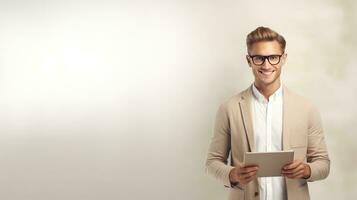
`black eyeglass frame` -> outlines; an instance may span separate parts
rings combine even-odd
[[[268,61],[271,65],[276,65],[280,63],[281,59],[281,58],[284,54],[284,53],[280,55],[278,54],[270,55],[266,56],[260,55],[248,55],[252,60],[252,61],[255,65],[260,66],[264,64],[267,59]],[[279,59],[277,63],[273,64],[270,62],[269,57],[272,56],[278,56]],[[263,57],[264,59],[262,63],[261,64],[257,64],[254,62],[254,58],[259,56],[259,57]]]

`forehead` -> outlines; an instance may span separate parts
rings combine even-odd
[[[251,54],[249,55],[266,55],[281,54],[283,53],[281,48],[278,42],[276,41],[259,41],[261,42],[257,42],[252,45],[249,53]]]

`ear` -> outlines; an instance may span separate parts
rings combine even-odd
[[[249,66],[250,68],[251,66],[251,61],[249,55],[246,55],[246,59]]]
[[[287,54],[285,52],[282,57],[282,64],[283,66],[286,62],[287,58]]]

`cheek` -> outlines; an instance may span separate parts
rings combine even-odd
[[[278,65],[280,66],[275,67],[276,72],[280,73],[282,65]]]
[[[260,74],[258,70],[256,69],[252,69],[254,76],[256,77],[260,76]]]

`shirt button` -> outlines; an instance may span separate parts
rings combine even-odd
[[[259,195],[259,192],[255,192],[254,195],[257,196]]]

